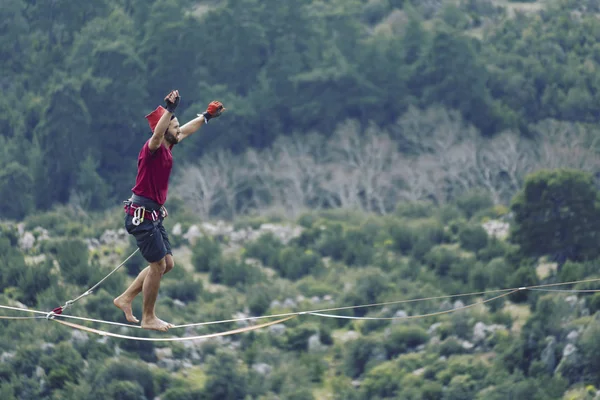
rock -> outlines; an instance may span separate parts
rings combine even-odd
[[[576,295],[572,295],[567,297],[566,296],[565,300],[570,306],[574,308],[577,304],[578,303],[578,299]]]
[[[247,314],[240,312],[235,312],[232,317],[233,319],[237,319],[239,321],[236,321],[237,326],[241,327],[245,327],[249,325],[248,316]]]
[[[40,346],[40,350],[41,348],[42,352],[45,352],[46,350],[54,348],[56,346],[52,343],[43,343]]]
[[[563,350],[563,358],[566,357],[571,357],[576,354],[578,350],[574,344],[568,343]]]
[[[270,308],[272,309],[281,308],[282,306],[281,302],[277,300],[273,300],[270,304]]]
[[[477,322],[474,327],[473,330],[473,339],[475,342],[479,342],[484,341],[487,335],[486,329],[486,325],[482,322]]]
[[[317,296],[312,296],[310,300],[311,302],[311,303],[315,304],[320,302],[321,301],[319,297]]]
[[[289,298],[284,301],[283,306],[286,308],[295,308],[297,305],[297,303],[292,299]]]
[[[341,337],[342,342],[344,342],[357,339],[361,336],[360,335],[358,332],[352,331],[347,331],[349,332],[345,332]]]
[[[576,346],[571,343],[568,343],[563,350],[562,357],[558,365],[555,370],[555,373],[561,373],[559,374],[570,376],[577,375],[581,372],[582,368],[579,351]]]
[[[37,242],[50,239],[50,236],[48,230],[42,227],[39,226],[33,229],[33,233],[37,236]]]
[[[452,309],[452,305],[448,300],[444,300],[440,305],[440,311],[447,311]]]
[[[178,299],[174,299],[173,302],[174,306],[181,308],[185,308],[186,306],[186,304],[182,301]]]
[[[0,363],[4,363],[14,358],[15,354],[15,352],[3,352],[0,356]]]
[[[501,221],[495,220],[491,220],[481,225],[489,236],[492,236],[501,239],[503,239],[507,237],[509,233],[509,228],[510,228],[509,224]]]
[[[273,325],[268,328],[270,333],[276,336],[280,336],[284,334],[286,329],[286,326],[282,324],[277,324]]]
[[[496,331],[506,329],[506,326],[496,324],[492,325],[487,325],[482,322],[477,322],[473,329],[473,340],[475,343],[479,343],[485,340],[488,336],[492,334]]]
[[[35,243],[35,236],[30,232],[25,232],[21,238],[19,240],[19,248],[24,251],[28,251],[28,250],[32,249]]]
[[[88,341],[89,337],[87,333],[79,330],[73,330],[71,333],[72,341],[75,342],[84,343]]]
[[[393,320],[392,321],[392,325],[397,325],[395,324],[403,323],[402,319],[406,318],[409,315],[403,310],[399,310],[394,314],[394,318],[398,318]]]
[[[461,309],[465,307],[465,306],[464,302],[460,300],[456,300],[453,305],[453,309],[455,310],[457,309]]]
[[[318,334],[314,334],[308,338],[308,349],[309,353],[322,351],[322,350],[326,348],[321,342]]]
[[[474,344],[468,341],[465,340],[461,342],[461,346],[465,349],[467,350],[471,350],[474,346]]]
[[[167,358],[172,358],[173,356],[172,350],[170,347],[166,347],[164,348],[155,348],[155,354],[159,360]]]
[[[427,368],[423,367],[418,369],[417,369],[412,372],[412,374],[418,376],[422,376]]]
[[[433,324],[429,327],[427,332],[430,336],[436,332],[438,328],[443,324],[439,322]]]
[[[175,236],[180,236],[182,233],[182,227],[181,223],[176,223],[172,229],[172,234]]]
[[[273,368],[269,365],[265,363],[257,363],[252,366],[252,369],[262,375],[266,375],[270,374]]]
[[[36,366],[35,372],[35,376],[39,379],[40,379],[46,375],[44,369],[40,366]]]
[[[165,358],[158,361],[157,365],[162,368],[166,369],[168,371],[172,372],[176,371],[179,367],[179,363],[175,360],[169,358]]]
[[[576,343],[579,337],[579,332],[578,332],[574,330],[569,333],[566,338],[569,343]]]
[[[192,225],[188,230],[183,236],[190,244],[194,244],[197,238],[202,236],[200,229],[197,225]]]
[[[556,339],[551,336],[546,338],[546,342],[547,344],[541,354],[541,361],[545,366],[547,371],[551,373],[556,367],[557,362],[555,354],[556,348]]]

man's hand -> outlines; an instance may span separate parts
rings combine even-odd
[[[208,122],[211,118],[215,118],[220,116],[222,112],[226,110],[223,106],[223,104],[219,101],[212,101],[208,106],[206,111],[202,114],[204,117],[206,122]]]
[[[180,100],[180,96],[178,90],[173,90],[165,97],[166,109],[168,111],[173,114],[178,105]]]

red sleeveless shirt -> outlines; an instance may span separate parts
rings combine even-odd
[[[153,152],[149,149],[149,139],[144,145],[141,150],[138,157],[138,169],[135,186],[132,188],[132,192],[137,195],[151,199],[161,205],[165,204],[167,197],[169,179],[173,162],[171,150],[173,146],[166,147],[161,144],[159,148]]]

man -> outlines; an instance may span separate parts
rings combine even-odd
[[[125,292],[113,300],[114,304],[124,312],[127,320],[133,323],[139,322],[132,312],[132,302],[139,293],[143,291],[143,307],[141,328],[166,332],[172,325],[158,318],[155,313],[155,304],[162,276],[173,268],[174,263],[168,235],[162,223],[163,219],[168,215],[165,206],[169,179],[172,167],[172,148],[181,141],[199,129],[212,118],[218,117],[225,110],[220,102],[212,101],[205,112],[181,127],[174,113],[180,101],[179,90],[173,90],[165,98],[165,108],[160,106],[146,116],[152,132],[151,138],[145,142],[138,156],[138,170],[135,185],[132,189],[133,195],[125,204],[125,226],[127,231],[135,237],[137,245],[149,266],[142,270]]]

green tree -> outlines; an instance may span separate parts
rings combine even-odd
[[[0,193],[2,193],[3,200],[0,209],[0,216],[19,220],[25,217],[33,208],[34,203],[33,194],[33,180],[31,175],[27,168],[16,162],[12,162],[4,167],[0,172]]]
[[[524,188],[512,199],[511,208],[514,214],[514,224],[512,224],[511,240],[520,245],[523,252],[528,255],[534,256],[549,255],[561,265],[567,260],[580,261],[598,256],[600,247],[600,203],[598,193],[591,175],[581,171],[563,169],[550,171],[545,170],[534,173],[526,177]]]
[[[241,369],[235,356],[230,352],[221,350],[217,350],[215,356],[208,362],[207,369],[207,379],[205,387],[205,394],[207,399],[231,400],[238,399],[243,399],[247,391],[248,382],[246,373]]]

